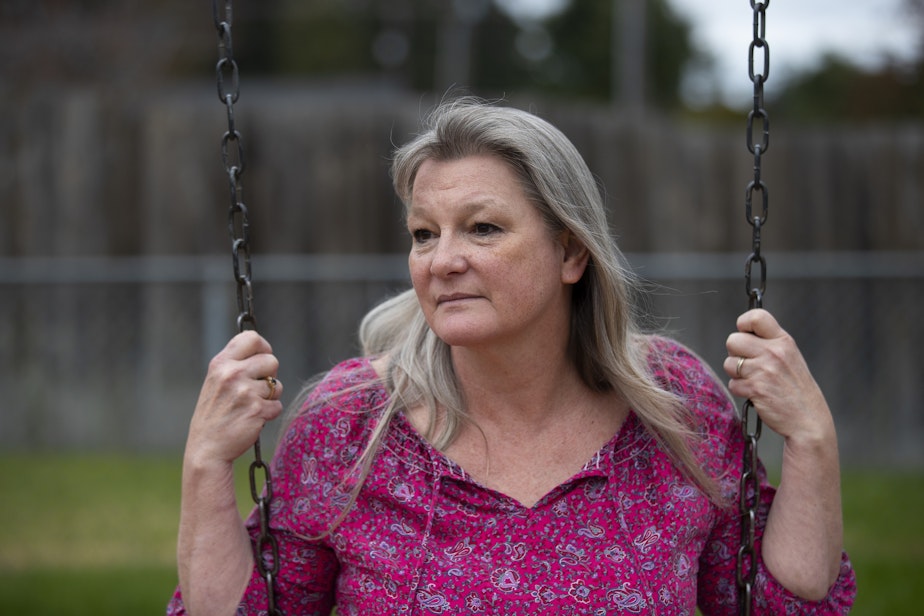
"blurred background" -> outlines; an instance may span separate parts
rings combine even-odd
[[[110,613],[161,613],[171,586],[180,461],[186,428],[208,360],[235,332],[236,305],[228,229],[229,189],[219,151],[227,113],[216,92],[217,35],[209,3],[184,0],[0,0],[0,491],[0,613]],[[424,114],[445,96],[468,93],[529,109],[557,125],[573,140],[604,187],[612,225],[630,261],[648,284],[652,324],[691,345],[718,370],[736,315],[748,307],[743,268],[752,242],[743,206],[755,159],[746,148],[746,117],[753,104],[747,62],[754,18],[748,1],[622,0],[239,0],[234,3],[233,53],[242,74],[235,116],[247,162],[242,180],[251,226],[257,328],[273,343],[289,400],[304,379],[357,352],[355,326],[369,307],[407,285],[405,231],[387,173],[390,151],[415,133]],[[764,304],[798,340],[836,414],[844,472],[849,551],[860,550],[861,584],[874,584],[856,613],[906,613],[898,602],[924,574],[924,539],[911,519],[924,503],[924,370],[916,351],[924,346],[924,78],[924,0],[874,0],[852,3],[771,3],[765,33],[771,50],[766,95],[771,145],[761,163],[771,205],[762,240],[768,279]],[[779,441],[766,432],[760,452],[773,473],[781,454]],[[28,588],[63,587],[61,603]],[[264,439],[271,450],[275,425]]]

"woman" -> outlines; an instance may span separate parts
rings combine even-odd
[[[737,508],[743,437],[727,391],[695,355],[669,339],[641,334],[634,320],[629,273],[607,227],[601,195],[581,156],[556,128],[525,112],[462,100],[445,104],[433,114],[428,130],[397,151],[393,166],[394,185],[406,208],[413,289],[376,307],[360,326],[365,355],[337,366],[301,398],[274,456],[273,532],[281,547],[276,601],[286,614],[328,614],[335,603],[339,614],[692,614],[697,606],[706,614],[736,613],[735,564],[740,529]],[[768,312],[754,309],[741,316],[727,343],[731,393],[751,399],[766,424],[785,438],[782,477],[776,492],[761,471],[761,500],[757,518],[756,613],[845,613],[855,596],[854,574],[843,551],[836,437],[830,411],[793,341]],[[281,413],[276,361],[267,342],[251,331],[236,336],[212,362],[192,420],[184,462],[183,497],[178,553],[180,584],[168,614],[256,613],[266,609],[265,588],[251,561],[256,519],[241,523],[234,499],[231,462],[249,449],[264,423]]]

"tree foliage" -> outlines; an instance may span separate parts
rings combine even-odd
[[[924,120],[924,0],[905,0],[904,7],[907,17],[917,25],[920,36],[914,60],[901,62],[894,59],[875,69],[865,69],[845,58],[834,54],[825,55],[818,67],[797,75],[788,81],[773,101],[774,114],[789,121],[819,123],[867,122],[872,120],[919,121]]]
[[[617,73],[612,68],[614,40],[621,32],[620,15],[613,17],[614,1],[583,2],[574,1],[563,14],[550,20],[548,26],[556,44],[556,55],[550,59],[545,75],[540,71],[538,76],[544,89],[564,95],[601,100],[608,100],[615,88],[612,80]],[[645,54],[643,61],[645,77],[645,97],[648,102],[663,109],[671,109],[680,105],[680,85],[685,67],[699,56],[692,43],[690,24],[673,12],[666,0],[647,0],[644,28]]]
[[[613,36],[619,36],[611,13],[615,3],[605,0],[571,1],[562,13],[540,21],[512,17],[492,2],[462,35],[469,37],[466,63],[470,68],[467,82],[458,84],[441,83],[438,64],[444,43],[441,37],[452,36],[453,2],[446,0],[389,0],[317,1],[310,4],[293,0],[264,0],[260,9],[250,14],[243,52],[263,71],[270,74],[309,76],[383,73],[408,86],[423,90],[440,90],[451,85],[463,86],[474,92],[490,95],[525,90],[564,97],[606,101],[611,95]],[[646,80],[648,101],[668,109],[680,104],[680,83],[685,65],[695,56],[688,23],[672,12],[666,0],[648,0],[646,26]],[[386,33],[401,38],[408,51],[400,63],[385,67],[375,55],[376,41]]]
[[[826,55],[818,68],[796,76],[787,83],[772,103],[775,115],[792,121],[818,123],[849,122],[864,122],[883,119],[898,120],[924,119],[924,64],[920,61],[908,66],[892,62],[877,70],[866,70],[837,55]]]
[[[487,97],[522,94],[608,103],[616,89],[613,50],[619,47],[620,25],[611,12],[623,0],[570,0],[559,13],[539,19],[509,14],[498,0],[262,0],[234,3],[234,54],[246,79],[262,76],[312,80],[347,79],[390,83],[406,89],[442,93],[456,86]],[[183,0],[127,0],[117,3],[94,0],[35,2],[18,0],[0,3],[0,59],[9,92],[22,91],[52,83],[91,83],[134,88],[143,80],[146,89],[170,80],[205,77],[214,68],[216,40],[209,5]],[[861,67],[842,57],[828,54],[816,67],[783,81],[775,78],[766,91],[772,117],[801,122],[858,122],[876,119],[917,120],[924,118],[924,0],[904,0],[907,18],[918,26],[921,35],[914,60],[893,61],[874,69]],[[688,67],[709,65],[708,60],[692,43],[691,25],[672,11],[669,0],[645,0],[644,100],[649,109],[684,111],[680,84]],[[723,109],[717,101],[714,109],[687,111],[699,118],[740,120],[740,110]]]

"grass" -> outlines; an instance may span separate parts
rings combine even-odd
[[[161,614],[176,583],[174,552],[179,499],[180,457],[93,455],[6,455],[0,456],[0,578],[0,615],[56,616]],[[913,595],[924,574],[924,532],[918,520],[924,507],[924,473],[891,473],[860,471],[844,473],[845,543],[857,570],[860,593],[853,614],[866,615],[920,613],[920,600]],[[243,510],[251,507],[245,465],[238,472],[239,501]]]
[[[917,594],[924,576],[924,527],[920,524],[921,514],[924,509],[924,473],[893,473],[855,472],[844,474],[842,491],[845,523],[845,545],[857,572],[858,584],[858,597],[852,614],[883,615],[921,614],[921,599]]]
[[[98,455],[8,455],[0,456],[0,560],[0,615],[40,616],[162,614],[176,584],[175,546],[179,507],[181,464],[180,455],[168,457]],[[250,508],[250,495],[245,465],[237,472],[239,501],[243,511]]]

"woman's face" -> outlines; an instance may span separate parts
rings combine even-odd
[[[566,231],[554,236],[533,204],[526,197],[515,172],[497,156],[481,155],[448,161],[426,160],[419,169],[412,188],[407,224],[413,241],[408,263],[416,294],[430,327],[445,343],[455,346],[511,345],[567,337],[570,314],[570,285],[580,279],[587,261],[586,253]]]

